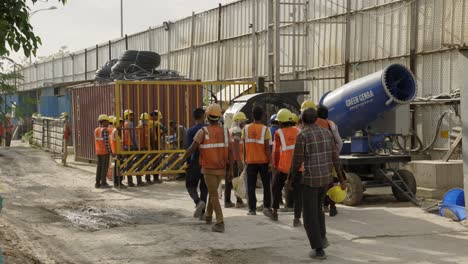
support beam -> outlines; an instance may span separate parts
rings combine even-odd
[[[347,9],[346,16],[346,21],[345,42],[345,55],[344,76],[344,80],[347,84],[350,80],[350,60],[351,32],[351,23],[350,19],[351,15],[351,0],[347,0],[346,5]]]
[[[468,109],[468,74],[466,74],[468,71],[468,50],[460,50],[458,58],[458,65],[460,77],[458,78],[459,82],[456,88],[460,88],[461,96],[461,109]],[[462,144],[463,158],[463,170],[464,178],[465,202],[468,206],[468,144]],[[462,141],[466,143],[468,140],[468,114],[462,112],[461,117],[463,126],[462,131]]]

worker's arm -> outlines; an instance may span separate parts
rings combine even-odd
[[[281,142],[280,137],[276,134],[278,134],[278,131],[275,132],[273,147],[273,151],[272,155],[273,163],[275,168],[278,168],[280,159],[280,154]]]
[[[273,167],[271,153],[270,143],[271,137],[271,133],[269,129],[266,129],[264,143],[265,152],[267,156],[268,160],[269,169],[270,171]]]
[[[229,174],[227,176],[227,181],[231,182],[234,176],[233,170],[234,166],[233,153],[232,154],[233,148],[232,150],[231,144],[228,144],[228,154],[229,170]],[[227,133],[226,131],[225,133]]]
[[[343,142],[341,137],[339,133],[338,127],[337,126],[333,121],[329,121],[331,130],[332,133],[334,138],[338,154],[340,153],[343,146]]]
[[[292,189],[294,179],[294,175],[297,175],[304,161],[304,156],[305,142],[302,133],[299,133],[296,139],[295,147],[293,156],[291,168],[287,178],[287,183],[288,189]]]
[[[105,128],[102,133],[103,134],[103,138],[105,143],[105,146],[108,152],[113,156],[114,156],[114,155],[111,148],[110,149],[109,137],[109,133],[107,128]]]
[[[205,136],[203,129],[200,129],[196,134],[193,139],[193,141],[192,143],[185,153],[184,153],[179,162],[186,161],[188,157],[189,157],[198,149],[200,145],[203,141]]]
[[[341,165],[339,158],[338,152],[335,144],[332,144],[332,150],[331,152],[333,165],[337,174],[339,180],[341,184],[342,189],[345,189],[345,183],[346,176],[344,175],[344,171]],[[334,136],[332,135],[331,135],[332,137]]]

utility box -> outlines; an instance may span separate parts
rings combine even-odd
[[[374,133],[379,133],[409,135],[410,131],[410,104],[403,104],[390,111],[384,113],[375,121],[370,124],[368,128]]]

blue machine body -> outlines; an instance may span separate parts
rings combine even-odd
[[[321,98],[320,103],[328,108],[329,112],[328,118],[336,123],[339,129],[340,135],[344,138],[353,136],[355,131],[364,130],[383,113],[391,110],[400,104],[406,104],[412,101],[416,94],[416,83],[412,74],[405,66],[398,64],[392,64],[380,71],[350,82],[337,89],[327,93]],[[363,146],[368,144],[359,144]]]

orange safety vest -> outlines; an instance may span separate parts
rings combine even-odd
[[[230,128],[229,130],[229,134],[231,143],[231,147],[233,154],[233,159],[234,161],[238,161],[238,157],[240,157],[240,160],[243,160],[244,152],[244,141],[241,139],[239,142],[239,152],[241,153],[235,153],[235,149],[234,144],[235,144],[235,140],[233,136],[233,128]]]
[[[295,145],[297,137],[300,131],[297,127],[289,127],[283,128],[277,130],[277,137],[278,135],[282,146],[279,146],[280,151],[279,158],[278,170],[283,173],[289,173],[292,164],[292,160],[294,153]]]
[[[108,155],[109,153],[105,145],[105,143],[103,135],[103,131],[107,129],[106,127],[99,127],[95,129],[95,141],[96,155]]]
[[[146,124],[142,124],[144,125],[140,125],[137,127],[138,131],[138,138],[139,146],[141,149],[145,149],[147,150],[149,149],[150,139],[150,129],[148,125]]]
[[[133,148],[133,140],[131,140],[131,134],[130,123],[129,121],[125,121],[124,126],[124,141],[123,139],[124,146],[126,146],[130,149],[132,146]]]
[[[204,132],[204,138],[203,142],[199,145],[200,151],[200,164],[202,168],[209,169],[222,169],[226,168],[227,163],[228,159],[229,135],[228,130],[219,126],[210,126],[202,128]]]
[[[117,154],[117,138],[121,136],[118,130],[119,129],[114,128],[111,134],[110,135],[110,143],[111,149],[113,153],[113,154]],[[123,150],[123,143],[121,140],[120,145],[120,150]]]
[[[320,127],[326,129],[330,129],[330,125],[328,121],[328,120],[320,118],[317,118],[315,124]]]
[[[245,154],[245,160],[247,164],[263,164],[268,163],[268,159],[267,155],[265,151],[265,133],[268,128],[264,125],[260,124],[254,124],[245,125],[244,130]]]

